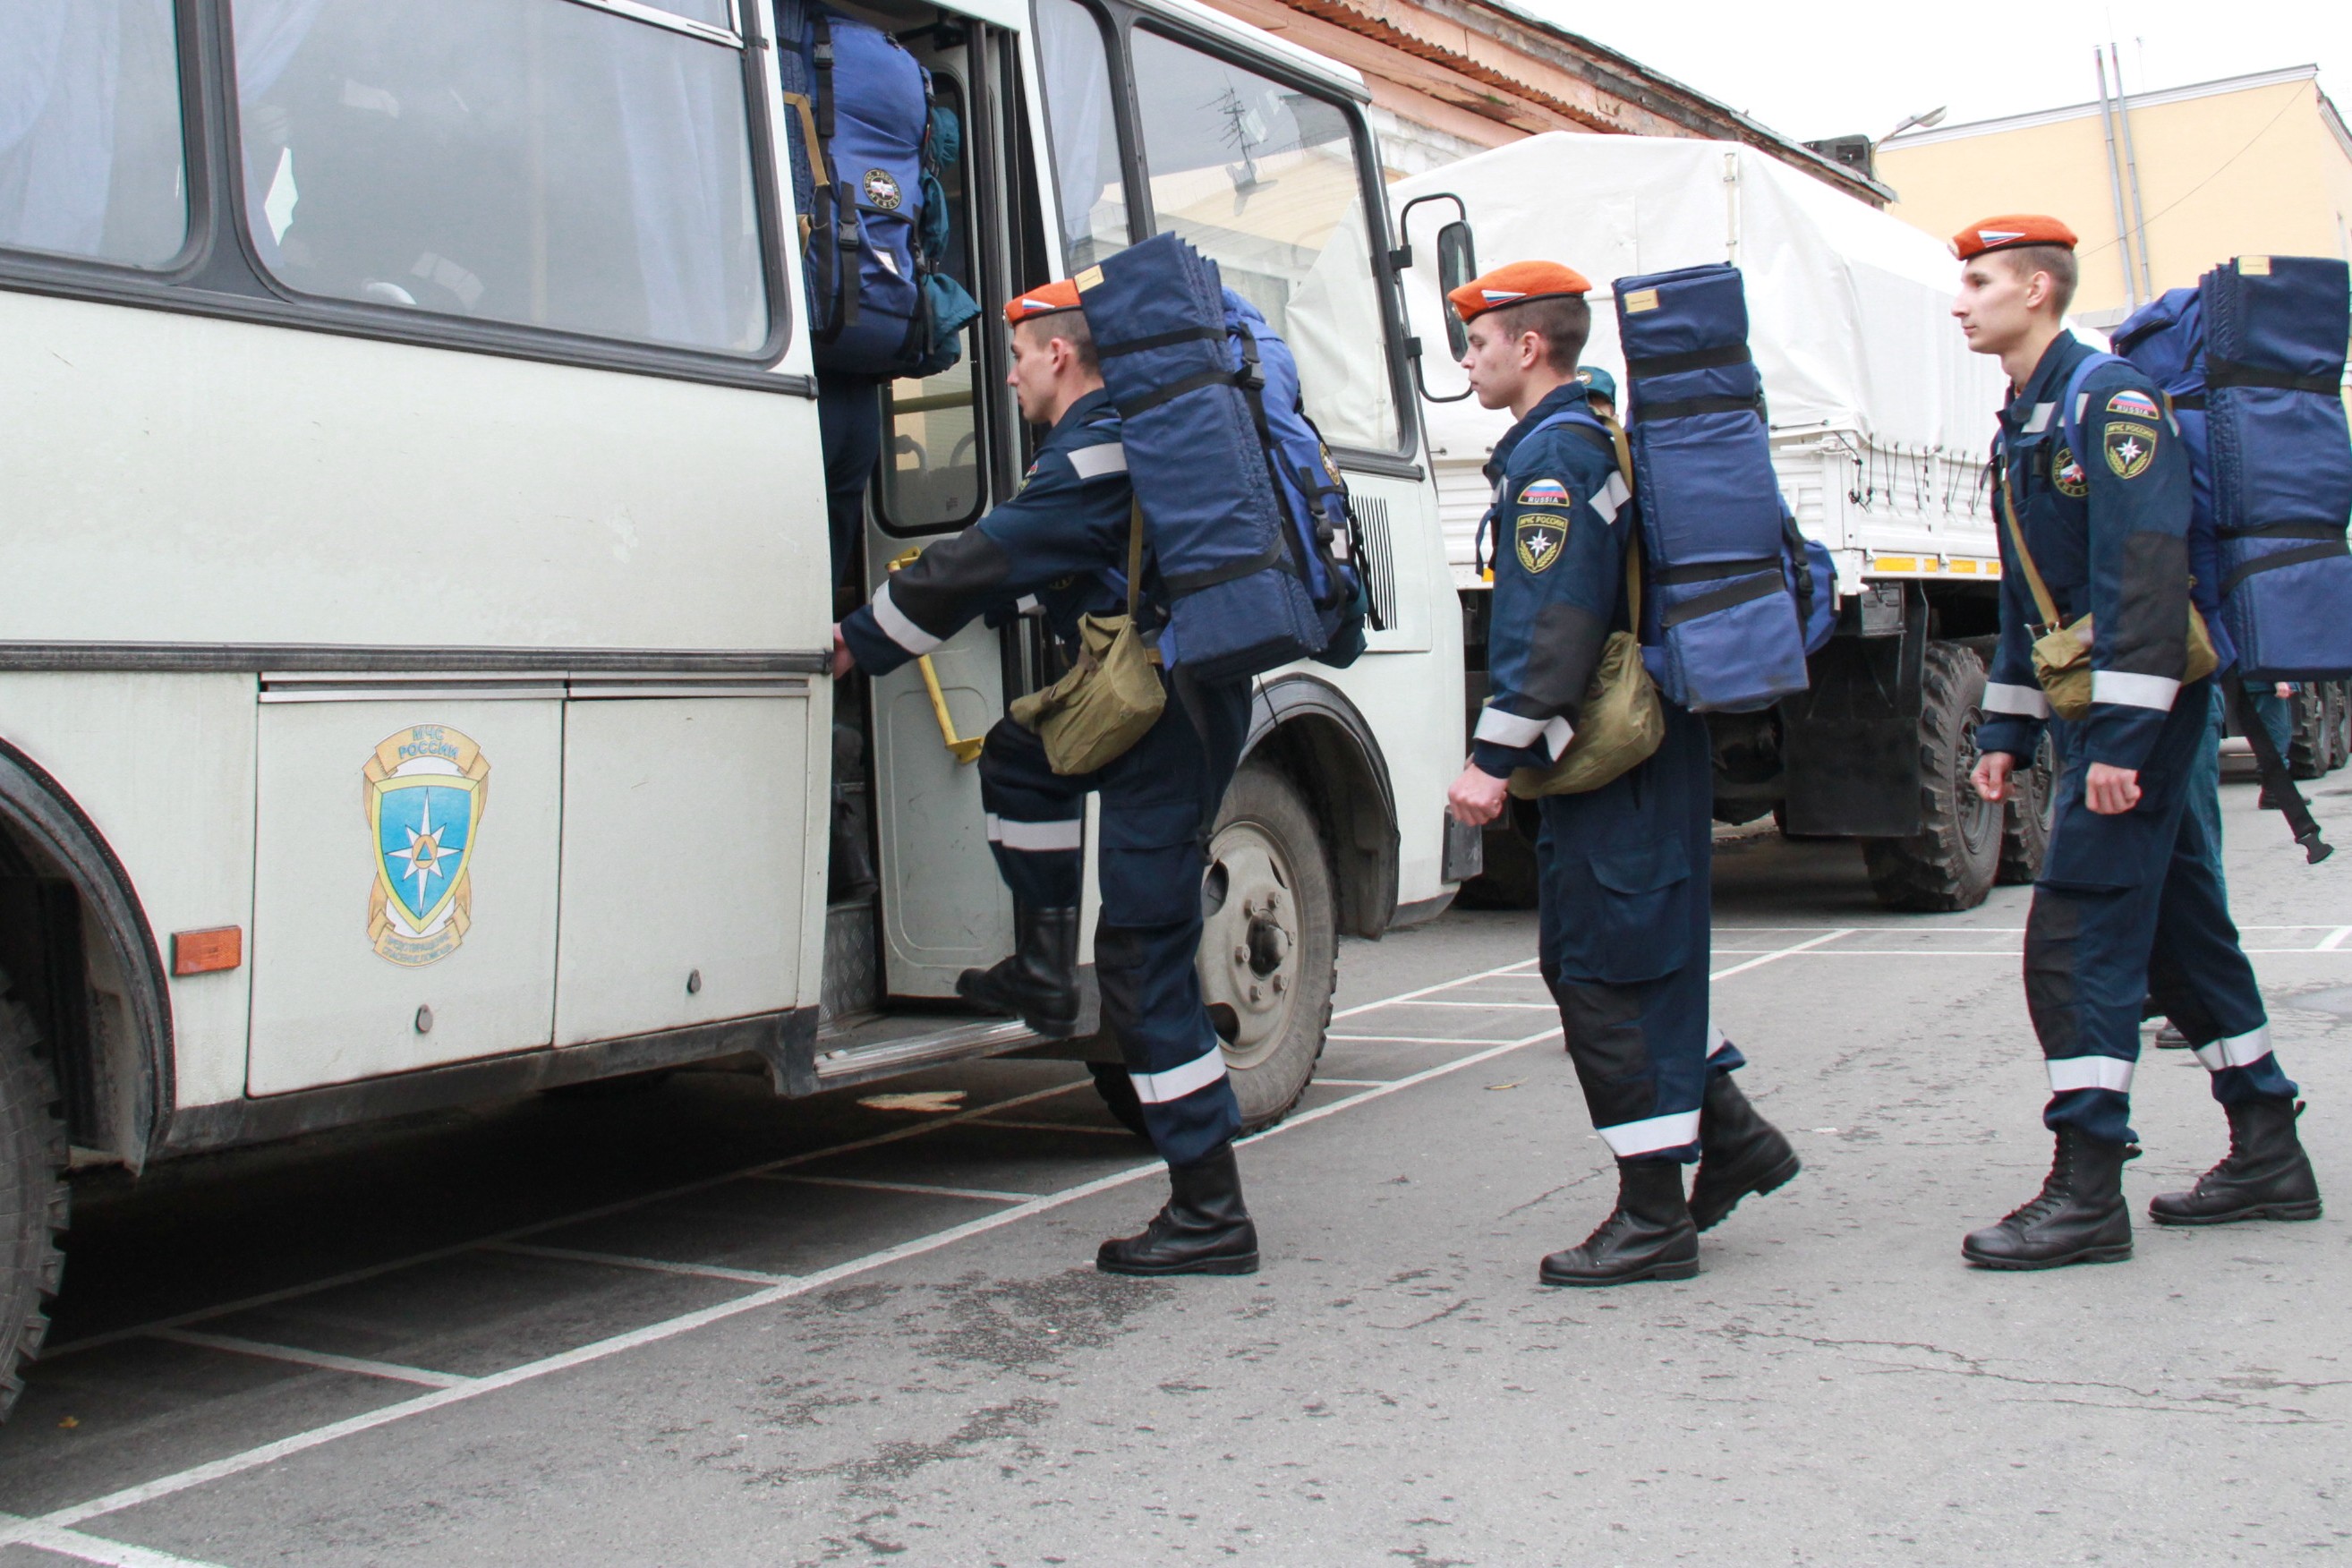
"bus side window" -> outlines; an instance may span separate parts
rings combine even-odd
[[[178,52],[172,0],[13,0],[0,6],[0,247],[135,266],[158,266],[176,257],[186,239],[187,217]]]
[[[931,531],[961,527],[979,516],[982,499],[982,464],[978,403],[983,395],[978,321],[963,332],[963,351],[957,363],[929,377],[894,379],[884,389],[887,447],[881,468],[881,513],[895,532]],[[939,269],[971,289],[973,279],[966,170],[971,153],[968,121],[958,82],[943,70],[934,74],[934,98],[965,130],[959,156],[938,170],[950,216],[950,238]]]
[[[742,52],[733,45],[658,22],[555,0],[242,0],[232,8],[247,230],[265,268],[289,288],[311,295],[717,352],[748,353],[769,334]],[[709,0],[677,0],[657,9],[697,22]]]

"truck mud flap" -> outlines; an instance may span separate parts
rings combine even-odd
[[[1781,701],[1786,831],[1798,835],[1906,837],[1921,831],[1920,721],[1928,616],[1915,602],[1899,635],[1870,637],[1839,635],[1810,658],[1811,689]]]

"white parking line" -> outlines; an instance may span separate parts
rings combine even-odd
[[[9,1539],[43,1551],[111,1568],[219,1568],[215,1564],[0,1513],[0,1521],[10,1531]]]
[[[842,1188],[940,1196],[999,1203],[1022,1203],[1038,1195],[1034,1194],[871,1179],[814,1175],[787,1173],[761,1173],[757,1179]]]
[[[172,1473],[39,1516],[0,1524],[0,1542],[32,1542],[35,1531],[69,1531],[76,1525],[266,1466],[352,1436],[670,1339],[898,1262],[902,1262],[1162,1173],[1166,1167],[1157,1159],[1061,1191],[1035,1197],[973,1220],[727,1301],[392,1405]],[[1294,1116],[1247,1141],[1257,1143],[1559,1036],[1555,1026],[1457,1058]],[[152,1561],[125,1568],[185,1568]],[[1769,958],[1803,950],[1810,942],[1798,944]],[[1717,976],[1756,966],[1752,962]]]
[[[2352,936],[2352,926],[2340,926],[2333,930],[2327,937],[2323,940],[2314,951],[2329,952],[2337,951],[2347,938]]]
[[[973,1121],[971,1125],[997,1129],[1034,1131],[1071,1132],[1132,1139],[1136,1135],[1124,1127],[1034,1121],[1020,1121],[983,1118]]]
[[[1553,1011],[1556,1004],[1545,1002],[1511,1002],[1412,998],[1390,1004],[1393,1005],[1422,1007]]]
[[[345,1356],[234,1336],[204,1333],[184,1330],[167,1329],[155,1331],[151,1338],[244,1355],[437,1388],[457,1387],[473,1380],[466,1377],[404,1364]]]
[[[799,1277],[790,1274],[744,1269],[718,1265],[687,1263],[627,1255],[501,1241],[480,1244],[478,1250],[629,1269],[701,1278],[764,1286],[789,1283]]]
[[[1378,1000],[1357,1005],[1335,1013],[1334,1019],[1347,1017],[1380,1007],[1414,1000],[1455,986],[1502,976],[1517,974],[1534,966],[1538,960],[1531,958],[1446,981]]]
[[[1710,981],[1727,978],[1811,949],[1852,933],[1855,928],[1833,928],[1808,941],[1766,953],[1724,969],[1712,972],[1709,976]]]

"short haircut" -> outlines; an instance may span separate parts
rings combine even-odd
[[[2070,306],[2079,282],[2079,268],[2075,253],[2071,247],[2055,245],[2023,245],[1989,253],[2005,259],[2014,276],[2024,281],[2036,272],[2047,273],[2051,279],[2052,293],[2057,313],[2063,317]]]
[[[1515,338],[1530,331],[1543,337],[1547,348],[1546,363],[1554,372],[1572,375],[1577,370],[1591,332],[1591,310],[1587,300],[1581,295],[1559,295],[1501,307],[1485,313],[1506,335]]]
[[[1083,310],[1066,310],[1024,318],[1016,325],[1016,331],[1030,331],[1032,344],[1041,345],[1057,337],[1071,343],[1080,368],[1099,374],[1099,357],[1088,321]]]

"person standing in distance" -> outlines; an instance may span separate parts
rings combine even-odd
[[[2059,766],[2053,833],[2029,914],[2024,944],[2025,998],[2048,1068],[2054,1162],[2039,1194],[1999,1222],[1967,1236],[1962,1256],[1983,1268],[2022,1269],[2128,1258],[2133,1240],[2121,1167],[2140,1151],[2127,1117],[2144,994],[2186,1034],[2230,1120],[2231,1152],[2189,1191],[2154,1198],[2149,1215],[2159,1224],[2200,1225],[2251,1218],[2316,1219],[2320,1196],[2294,1127],[2301,1107],[2272,1049],[2263,1005],[2231,920],[2200,816],[2187,806],[2214,695],[2210,678],[2185,684],[2191,491],[2187,456],[2151,380],[2123,361],[2093,369],[2078,393],[2081,452],[2069,451],[2059,405],[2091,349],[2062,326],[2077,277],[2072,230],[2053,217],[1990,218],[1955,237],[1963,276],[1953,310],[1973,351],[1999,357],[2011,382],[1994,459],[2002,562],[2000,637],[1984,700],[1974,786],[1990,803],[2009,798],[2011,771],[2032,759],[2051,710],[2031,659],[2037,612],[2012,531],[2021,533],[2063,622],[2094,615],[2092,705],[2085,718],[2056,727]]]
[[[1079,1017],[1076,969],[1087,793],[1100,792],[1099,913],[1094,949],[1104,1024],[1118,1037],[1148,1131],[1171,1170],[1171,1197],[1141,1234],[1103,1243],[1097,1267],[1121,1274],[1252,1273],[1259,1266],[1257,1235],[1243,1199],[1232,1142],[1242,1125],[1219,1040],[1200,990],[1196,966],[1208,831],[1236,767],[1249,717],[1249,683],[1169,681],[1169,699],[1157,722],[1127,752],[1089,774],[1055,774],[1039,737],[1007,717],[990,729],[979,763],[988,840],[1015,901],[1016,952],[995,966],[961,974],[958,994],[985,1010],[1018,1016],[1042,1036],[1067,1037]],[[1008,305],[1012,384],[1024,419],[1049,427],[1019,493],[958,534],[931,545],[835,629],[834,668],[879,675],[934,648],[978,615],[996,623],[1034,604],[1074,658],[1080,615],[1123,613],[1133,503],[1118,414],[1104,389],[1093,340],[1075,285],[1066,280],[1020,293]],[[1158,589],[1156,570],[1146,563],[1143,598]]]
[[[1784,1137],[1755,1111],[1730,1076],[1742,1058],[1709,1025],[1711,745],[1702,720],[1666,703],[1663,743],[1650,759],[1594,791],[1540,798],[1538,847],[1540,961],[1595,1127],[1616,1158],[1621,1188],[1615,1208],[1585,1242],[1543,1258],[1538,1279],[1549,1286],[1599,1286],[1695,1276],[1700,1231],[1720,1221],[1743,1196],[1772,1191],[1798,1173],[1799,1160]],[[1503,811],[1513,769],[1550,767],[1569,744],[1607,635],[1626,626],[1625,559],[1639,524],[1615,458],[1612,433],[1590,410],[1576,361],[1591,331],[1587,279],[1566,267],[1531,260],[1501,267],[1448,294],[1468,333],[1464,366],[1483,407],[1509,407],[1517,420],[1488,462],[1496,561],[1487,657],[1493,691],[1475,727],[1472,759],[1448,793],[1455,819],[1482,826]],[[1686,1197],[1682,1166],[1696,1158],[1700,1172]]]

